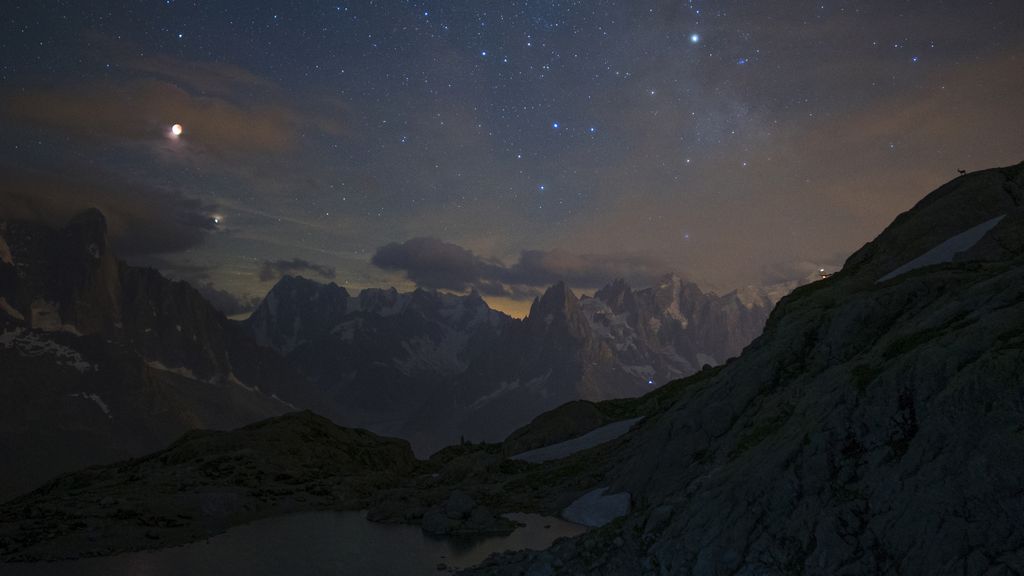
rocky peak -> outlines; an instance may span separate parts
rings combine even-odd
[[[1013,166],[979,171],[952,180],[924,198],[908,211],[900,215],[875,239],[856,252],[849,258],[838,276],[864,283],[874,282],[917,260],[923,265],[960,260],[993,260],[1006,259],[1024,253],[1024,240],[1019,231],[1024,218],[1024,162]],[[960,235],[975,231],[974,237],[966,238]],[[914,269],[913,264],[904,270]],[[958,237],[965,242],[957,242]]]
[[[347,311],[350,296],[346,289],[333,283],[323,284],[302,277],[284,276],[271,290],[246,322],[257,341],[285,353],[289,352],[305,340],[327,333],[340,322]]]
[[[614,312],[618,314],[628,311],[636,311],[636,304],[633,291],[627,282],[623,279],[619,278],[595,292],[594,297],[602,301]]]
[[[108,243],[106,218],[97,208],[90,208],[73,217],[62,231],[62,239],[66,246],[73,249],[83,251],[85,259],[100,260],[107,251]]]
[[[560,281],[546,290],[544,294],[535,300],[525,321],[528,331],[535,335],[549,332],[553,329],[565,329],[571,337],[578,339],[586,338],[589,334],[589,326],[580,306],[579,299],[567,285],[564,281]]]
[[[578,303],[578,299],[564,281],[560,281],[546,290],[542,296],[536,299],[531,307],[530,316],[549,314],[554,314],[563,316],[567,316]]]
[[[386,289],[374,288],[363,289],[358,296],[360,310],[382,316],[392,315],[401,311],[404,306],[407,295],[399,293],[396,288],[392,287]]]

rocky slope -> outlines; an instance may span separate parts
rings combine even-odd
[[[836,276],[797,290],[778,305],[761,337],[714,376],[687,387],[669,409],[646,419],[624,438],[623,450],[609,457],[607,473],[594,484],[632,494],[633,512],[622,520],[544,553],[499,557],[471,573],[718,574],[1018,574],[1024,571],[1024,375],[1024,213],[1022,206],[1023,164],[964,176],[933,192],[852,257]],[[974,245],[948,254],[949,260],[887,276],[959,234],[999,218]]]
[[[267,516],[311,509],[358,509],[366,507],[372,496],[396,484],[418,466],[406,441],[382,438],[365,431],[337,427],[325,419],[308,412],[298,412],[250,425],[232,432],[192,431],[166,449],[153,455],[63,476],[30,494],[5,504],[0,511],[0,545],[5,561],[42,557],[56,558],[115,553],[119,551],[179,544],[216,534],[231,526]]]

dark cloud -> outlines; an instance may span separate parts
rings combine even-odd
[[[423,287],[461,291],[480,284],[502,281],[501,275],[505,270],[500,264],[486,261],[470,251],[460,246],[433,238],[414,238],[400,244],[391,243],[378,249],[371,260],[372,264],[383,269],[404,271],[410,280]]]
[[[332,267],[316,264],[300,258],[294,258],[290,260],[264,261],[259,273],[259,279],[266,282],[275,281],[285,275],[289,275],[306,273],[330,280],[334,279],[336,275],[335,269]]]
[[[122,180],[92,171],[88,176],[77,173],[62,174],[44,173],[10,167],[2,167],[5,176],[0,182],[0,218],[37,221],[54,227],[63,226],[72,216],[85,209],[95,207],[105,214],[112,244],[119,255],[132,256],[179,252],[199,245],[215,227],[210,216],[217,208],[177,192]]]
[[[521,253],[518,261],[509,267],[494,259],[486,259],[461,246],[432,238],[414,238],[401,243],[392,243],[378,249],[370,261],[379,268],[404,272],[409,279],[421,287],[462,291],[474,288],[485,294],[518,298],[534,295],[538,289],[563,280],[576,287],[587,288],[600,286],[616,278],[625,278],[638,284],[651,283],[667,269],[663,263],[651,257],[640,255],[613,255],[573,254],[558,250],[550,251],[528,250]]]
[[[227,316],[232,316],[249,313],[257,307],[261,299],[255,297],[251,297],[239,296],[218,288],[210,282],[194,283],[194,286],[197,291],[215,308]]]
[[[585,254],[575,254],[560,250],[545,251],[535,250],[522,251],[518,262],[509,269],[507,278],[510,283],[539,286],[546,285],[562,280],[576,286],[589,287],[599,286],[618,278],[624,278],[638,284],[647,284],[652,283],[666,272],[666,265],[660,260],[647,255]]]

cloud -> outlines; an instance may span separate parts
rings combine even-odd
[[[174,191],[126,181],[93,171],[87,176],[75,171],[65,174],[44,173],[13,167],[1,167],[5,176],[0,182],[0,218],[36,221],[55,227],[63,226],[74,215],[88,208],[97,207],[106,217],[109,235],[117,253],[122,256],[136,256],[180,252],[199,245],[215,227],[209,215],[217,208]]]
[[[521,253],[519,261],[509,269],[509,282],[532,285],[546,285],[562,280],[577,286],[596,287],[618,278],[623,278],[642,284],[652,283],[666,272],[666,265],[660,260],[646,255],[576,254],[560,250],[545,251],[535,250],[528,250]]]
[[[433,288],[461,291],[482,281],[489,281],[499,280],[503,269],[500,264],[483,260],[472,252],[460,246],[433,238],[422,237],[408,240],[401,244],[391,243],[378,249],[371,259],[372,264],[383,269],[404,271],[410,280],[421,286]]]
[[[27,89],[8,94],[4,99],[4,112],[14,119],[59,130],[75,137],[111,142],[119,145],[146,142],[224,156],[234,156],[252,153],[278,153],[296,148],[303,134],[319,132],[334,135],[345,134],[345,106],[336,100],[304,97],[302,109],[294,105],[295,99],[271,82],[236,66],[218,63],[188,62],[162,56],[126,60],[119,67],[124,74],[108,80]],[[179,140],[170,141],[168,128],[175,123],[183,124],[185,132]]]
[[[260,299],[256,297],[249,297],[239,296],[218,288],[210,282],[194,283],[195,289],[215,308],[227,316],[233,316],[247,313],[253,310],[258,306]]]
[[[336,275],[335,269],[332,267],[316,264],[300,258],[294,258],[289,260],[264,261],[259,273],[259,280],[266,282],[275,281],[283,276],[297,274],[306,273],[330,280],[334,279]]]
[[[643,255],[616,255],[574,254],[558,250],[550,251],[528,250],[521,253],[517,262],[509,266],[497,260],[484,258],[461,246],[434,238],[420,237],[400,243],[391,243],[378,249],[371,260],[372,264],[382,269],[402,272],[420,287],[463,291],[474,288],[487,295],[521,298],[535,295],[538,289],[563,280],[576,287],[591,288],[600,286],[617,278],[625,278],[636,283],[650,283],[667,270],[662,261]]]

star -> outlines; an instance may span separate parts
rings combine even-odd
[[[689,39],[692,44],[696,44],[700,42],[700,35],[696,33],[692,33],[694,34],[691,34]]]

